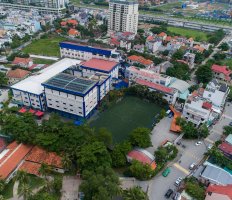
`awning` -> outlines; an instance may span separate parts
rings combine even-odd
[[[18,111],[20,113],[24,113],[28,110],[24,107],[23,107]]]
[[[40,111],[37,111],[35,114],[36,116],[41,117],[44,115],[44,112]]]
[[[29,111],[31,114],[35,114],[37,112],[35,110],[31,109],[29,109]]]

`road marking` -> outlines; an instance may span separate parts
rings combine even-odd
[[[199,161],[200,159],[193,154],[187,151],[184,153],[191,157]]]
[[[214,142],[214,141],[208,138],[205,138],[205,141],[209,142],[213,144]]]
[[[187,175],[189,175],[190,172],[181,166],[177,163],[174,163],[173,166],[175,167],[186,174]]]

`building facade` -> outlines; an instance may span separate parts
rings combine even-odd
[[[32,8],[36,9],[41,12],[50,13],[60,13],[67,8],[66,7],[66,6],[69,2],[69,0],[0,0],[0,7],[1,5],[7,8],[12,8],[24,10],[28,10]]]
[[[110,0],[109,3],[108,25],[108,32],[109,34],[113,32],[131,32],[136,34],[137,33],[138,19],[138,14],[139,16],[138,9],[138,2],[135,0]]]
[[[68,42],[61,42],[60,45],[60,51],[61,57],[65,57],[83,60],[89,60],[93,58],[102,59],[107,60],[114,61],[118,62],[120,59],[120,54],[115,51],[115,49],[104,49],[104,48],[88,46],[87,44],[85,45],[80,44],[76,43]]]

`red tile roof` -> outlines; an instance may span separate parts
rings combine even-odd
[[[144,153],[141,151],[137,150],[133,150],[131,151],[127,154],[127,158],[128,157],[131,159],[136,160],[144,164],[148,164],[151,165],[152,169],[154,170],[156,168],[156,164],[155,161],[148,156]]]
[[[152,65],[153,63],[154,62],[148,59],[143,58],[145,57],[134,55],[132,55],[128,57],[128,60],[135,62],[142,63],[140,64],[147,65]]]
[[[38,176],[40,175],[39,172],[41,166],[42,165],[38,163],[34,163],[29,161],[25,161],[20,167],[19,170],[24,171],[30,174],[32,174]]]
[[[13,142],[7,146],[8,151],[4,157],[0,159],[0,176],[2,179],[6,179],[17,167],[27,154],[31,151],[32,147],[33,146],[22,144],[18,144],[15,142]]]
[[[168,35],[164,32],[160,32],[162,33],[158,34],[159,37],[163,37]]]
[[[66,21],[62,21],[60,24],[62,25],[60,26],[66,26],[67,24],[67,22]]]
[[[27,161],[33,162],[41,164],[43,163],[48,165],[51,166],[58,168],[63,168],[62,161],[61,157],[59,156],[54,152],[48,152],[45,150],[37,146],[35,146],[31,151],[26,158]]]
[[[154,39],[154,37],[152,36],[148,36],[146,40],[149,41],[155,40]]]
[[[201,52],[202,52],[206,49],[204,48],[199,45],[195,45],[193,48]]]
[[[218,148],[222,151],[226,153],[227,154],[228,154],[232,155],[232,145],[229,144],[225,142],[221,143],[223,144],[220,144]]]
[[[118,46],[120,45],[120,42],[115,38],[111,38],[110,43],[111,44]]]
[[[69,19],[71,20],[67,20],[67,23],[74,25],[78,25],[78,21],[73,19]]]
[[[7,73],[7,77],[12,78],[22,79],[23,78],[27,76],[30,72],[25,70],[19,69],[14,69],[16,70],[11,70]]]
[[[208,102],[204,102],[202,105],[202,108],[204,108],[208,110],[210,110],[212,108],[212,104]]]
[[[31,60],[33,59],[27,58],[15,57],[14,61],[11,63],[17,65],[23,64],[26,65],[30,64],[28,63],[33,61]]]
[[[174,90],[173,88],[169,88],[165,86],[158,84],[147,81],[140,79],[136,79],[136,83],[142,85],[143,85],[156,90],[162,92],[166,93],[173,94]]]
[[[89,59],[91,60],[81,63],[82,68],[83,67],[85,67],[93,69],[105,71],[109,72],[119,63],[112,61],[111,61],[100,59]]]
[[[76,36],[80,34],[79,31],[75,30],[77,29],[72,29],[72,27],[68,32],[69,35]]]
[[[165,40],[166,41],[171,41],[172,39],[172,37],[171,36],[167,36]]]
[[[211,69],[215,72],[218,73],[223,73],[226,77],[227,80],[230,80],[230,76],[232,73],[232,71],[231,70],[226,67],[228,66],[222,66],[214,64],[214,66],[213,64]]]
[[[209,185],[207,189],[206,190],[207,193],[211,193],[210,192],[219,194],[226,195],[231,199],[232,199],[232,185],[220,186],[222,185]]]

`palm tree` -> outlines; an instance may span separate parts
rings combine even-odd
[[[123,198],[126,200],[149,200],[147,194],[145,192],[144,193],[140,187],[136,186],[137,187],[134,187],[130,189],[124,191],[123,194]]]
[[[28,183],[29,179],[28,175],[25,171],[19,170],[16,175],[15,178],[16,181],[19,181],[20,184],[27,183]]]
[[[22,183],[19,188],[19,197],[21,197],[22,196],[24,200],[28,200],[31,196],[32,195],[32,191],[30,187],[27,183]]]
[[[39,172],[44,178],[45,176],[46,181],[47,180],[47,176],[50,169],[50,168],[47,164],[43,163],[42,162],[40,169],[39,168]]]
[[[64,154],[62,158],[62,162],[64,169],[69,170],[71,168],[72,164],[72,162],[69,155],[67,154],[68,153]]]
[[[5,184],[4,180],[0,179],[0,194],[4,191],[5,185]]]

